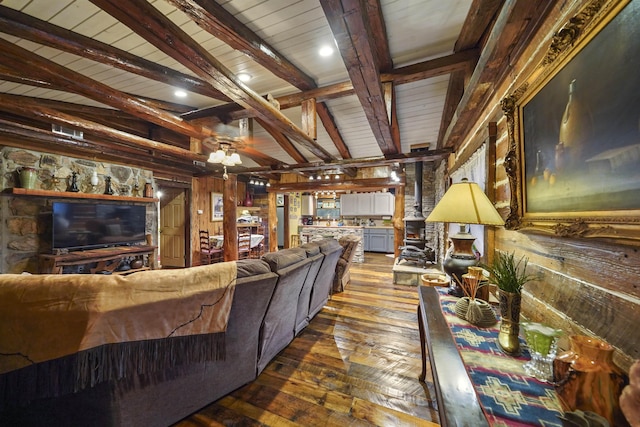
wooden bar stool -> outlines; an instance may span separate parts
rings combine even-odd
[[[300,245],[300,237],[298,234],[294,234],[290,236],[290,248],[299,247]]]

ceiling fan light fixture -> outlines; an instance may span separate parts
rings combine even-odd
[[[238,153],[236,152],[235,152],[231,154],[230,159],[234,164],[234,165],[238,165],[242,163],[241,159]]]

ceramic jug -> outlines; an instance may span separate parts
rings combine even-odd
[[[572,411],[578,410],[594,412],[606,418],[612,426],[621,426],[626,425],[619,406],[619,398],[626,381],[624,373],[613,362],[613,347],[604,341],[591,337],[579,335],[570,336],[570,350],[560,353],[553,362],[555,388],[564,411]]]
[[[20,183],[22,188],[29,189],[34,189],[37,177],[37,169],[30,167],[22,167],[19,172],[20,178]]]

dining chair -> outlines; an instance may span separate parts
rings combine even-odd
[[[200,264],[204,265],[223,261],[223,252],[222,248],[217,248],[212,246],[209,233],[207,230],[199,230],[200,252]]]
[[[248,231],[239,231],[238,236],[238,259],[245,259],[250,258],[251,252],[251,233]]]

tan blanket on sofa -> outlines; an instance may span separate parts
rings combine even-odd
[[[33,364],[57,358],[106,344],[139,341],[200,334],[209,334],[225,331],[234,293],[237,270],[234,262],[182,269],[145,271],[126,276],[108,275],[0,275],[0,374]]]

